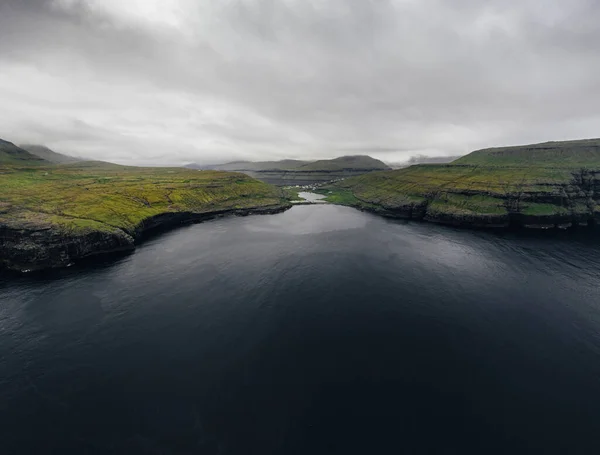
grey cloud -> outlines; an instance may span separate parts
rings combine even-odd
[[[577,0],[556,5],[536,0],[475,1],[409,0],[314,0],[239,0],[231,2],[146,1],[143,8],[127,10],[124,2],[91,0],[24,1],[4,0],[0,10],[0,64],[9,71],[0,76],[0,95],[13,112],[0,111],[0,136],[29,142],[33,139],[85,155],[130,162],[178,163],[188,160],[212,162],[237,158],[330,157],[345,151],[368,153],[383,159],[402,160],[415,153],[438,154],[464,153],[479,147],[556,139],[599,136],[600,68],[600,6],[595,1]],[[172,23],[152,14],[147,5],[174,6],[163,13]]]

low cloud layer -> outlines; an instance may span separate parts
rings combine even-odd
[[[0,0],[0,137],[16,142],[43,143],[61,152],[131,164],[179,164],[192,161],[206,163],[242,159],[314,158],[364,153],[389,161],[401,161],[412,155],[457,155],[482,147],[600,136],[600,4],[594,0],[551,2],[539,0],[454,1],[426,0],[231,0],[198,2],[194,0]]]

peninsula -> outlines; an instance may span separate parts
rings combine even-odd
[[[63,164],[55,164],[2,139],[0,143],[0,268],[18,271],[27,271],[67,266],[85,257],[118,251],[132,250],[148,231],[207,219],[228,214],[237,215],[277,213],[292,206],[282,190],[240,173],[213,171],[200,172],[181,168],[144,168],[123,166],[102,162],[70,162]],[[57,156],[42,150],[46,156],[59,160]]]
[[[372,173],[337,182],[321,190],[329,202],[347,205],[391,217],[414,219],[459,226],[494,228],[564,228],[580,226],[597,226],[600,221],[600,138],[478,150],[458,159],[449,164],[424,164],[393,171]]]

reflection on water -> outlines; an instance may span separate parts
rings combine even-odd
[[[0,439],[3,453],[118,453],[289,454],[324,453],[596,453],[600,447],[600,249],[596,241],[463,231],[431,225],[386,220],[342,206],[299,206],[279,215],[223,219],[186,227],[152,239],[132,254],[101,266],[73,268],[47,277],[1,278],[0,287]]]
[[[299,192],[298,194],[300,198],[309,202],[317,203],[319,202],[323,202],[323,201],[326,197],[325,195],[309,192]]]

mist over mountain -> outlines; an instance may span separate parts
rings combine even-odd
[[[204,166],[192,163],[185,167],[193,169],[232,171],[243,172],[250,176],[274,185],[310,185],[363,174],[375,171],[389,170],[391,168],[381,161],[365,155],[355,155],[351,156],[344,156],[332,159],[311,161],[292,160],[268,161],[258,162],[242,161],[226,163],[221,165],[210,165]]]
[[[450,163],[461,157],[460,155],[454,156],[435,156],[417,155],[413,155],[407,161],[389,163],[390,167],[397,169],[414,165],[421,164],[439,164]]]
[[[82,159],[75,157],[56,152],[47,147],[42,145],[37,145],[25,144],[20,146],[23,149],[38,157],[55,164],[73,163],[75,162],[82,161]]]
[[[33,164],[48,164],[49,162],[8,141],[0,139],[0,165],[4,165],[8,164],[12,165]]]

